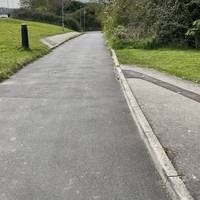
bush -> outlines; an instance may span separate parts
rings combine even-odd
[[[120,40],[122,39],[126,39],[129,38],[128,29],[127,30],[124,26],[120,25],[121,26],[116,26],[118,27],[114,28],[113,33],[114,37],[115,37]]]
[[[159,47],[159,45],[156,41],[155,39],[149,38],[136,38],[132,39],[120,39],[122,40],[117,39],[113,40],[112,43],[111,42],[113,48],[118,49],[122,49],[126,48],[127,49],[154,49]]]
[[[193,22],[193,27],[189,29],[186,33],[186,36],[193,38],[194,38],[195,42],[195,47],[199,49],[200,47],[200,20],[197,20]]]
[[[121,49],[125,48],[132,49],[130,48],[139,49],[153,49],[159,47],[159,45],[155,38],[146,38],[132,37],[131,32],[126,28],[125,27],[120,25],[121,26],[113,27],[107,31],[106,32],[106,36],[109,42],[110,46],[111,46],[116,49]],[[112,23],[112,21],[108,21],[108,23]]]
[[[189,30],[186,38],[185,34],[190,27],[193,21],[200,19],[200,0],[110,0],[105,7],[104,12],[105,16],[103,16],[104,29],[107,35],[112,33],[113,29],[114,28],[122,25],[128,29],[132,28],[132,35],[130,35],[130,40],[133,39],[131,43],[137,46],[145,46],[156,47],[157,45],[161,46],[176,47],[193,47],[200,48],[200,37],[194,32],[197,27],[193,27],[193,30]],[[120,46],[121,46],[122,42],[125,43],[130,43],[128,42],[118,41],[118,36],[112,40]],[[146,39],[139,39],[142,38],[152,38],[156,38],[146,44]]]
[[[52,13],[47,12],[43,12],[38,10],[24,9],[24,8],[22,9],[17,9],[13,11],[12,16],[14,18],[28,20],[37,21],[41,22],[54,24],[56,25],[60,25],[61,23],[61,17],[56,15]],[[74,19],[65,17],[65,23],[68,29],[69,28],[77,31],[81,30],[80,29],[79,23]]]

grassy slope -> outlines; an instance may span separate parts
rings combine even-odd
[[[200,83],[200,51],[196,50],[188,50],[170,49],[166,49],[162,48],[164,49],[151,50],[135,49],[129,49],[117,50],[117,54],[119,58],[119,61],[124,64],[135,64],[139,66],[150,67],[156,69],[160,71],[166,72],[173,75],[189,80]]]
[[[40,39],[48,36],[63,33],[60,27],[58,26],[40,23],[32,22],[24,22],[28,25],[29,31],[30,46],[31,50],[28,51],[21,48],[21,40],[20,25],[25,21],[10,19],[0,19],[0,81],[10,76],[18,69],[24,64],[48,52],[48,48],[40,42]],[[65,29],[65,32],[69,32],[71,30]]]

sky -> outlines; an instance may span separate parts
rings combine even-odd
[[[19,0],[0,0],[0,7],[4,7],[15,8],[19,7]]]

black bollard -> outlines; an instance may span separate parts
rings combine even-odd
[[[21,26],[21,30],[22,42],[22,47],[25,49],[29,49],[29,43],[28,32],[27,25],[26,24],[22,24]]]

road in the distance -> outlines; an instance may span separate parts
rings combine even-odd
[[[119,84],[114,77],[111,57],[104,44],[101,33],[90,33],[70,41],[59,47],[48,55],[29,65],[14,76],[0,85],[0,200],[128,200],[166,200],[167,196],[147,151],[140,137],[136,126],[132,118]]]

